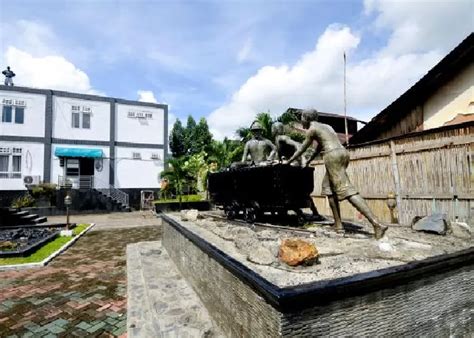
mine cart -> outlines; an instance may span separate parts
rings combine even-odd
[[[310,195],[313,190],[313,168],[305,168],[279,164],[264,166],[252,166],[240,168],[230,169],[209,175],[208,187],[211,200],[219,207],[223,208],[228,218],[232,219],[242,213],[246,221],[253,222],[261,215],[266,212],[277,213],[285,216],[289,210],[293,210],[298,216],[300,222],[305,222],[301,208],[310,207]]]

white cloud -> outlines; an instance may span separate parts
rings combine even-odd
[[[427,50],[440,50],[451,49],[469,34],[474,28],[474,2],[470,0],[428,1],[396,1],[374,0],[364,0],[365,14],[376,14],[374,25],[375,29],[390,29],[391,37],[382,52],[391,55],[400,55],[404,53],[423,52]]]
[[[0,24],[0,38],[4,49],[0,51],[0,59],[2,64],[9,65],[16,74],[16,76],[13,80],[16,85],[21,86],[62,90],[74,92],[103,95],[104,94],[92,88],[90,81],[89,76],[61,54],[59,41],[53,31],[49,26],[36,21],[18,20],[19,21]]]
[[[88,75],[62,56],[56,55],[51,55],[40,57],[36,57],[25,51],[9,46],[4,55],[6,64],[11,66],[12,69],[16,74],[14,81],[17,85],[22,86],[53,89],[93,94],[101,94],[92,88]]]
[[[251,38],[247,38],[244,44],[239,51],[237,55],[237,59],[238,63],[242,63],[249,60],[250,59],[253,46],[253,42]]]
[[[213,111],[208,117],[210,128],[216,138],[232,137],[238,127],[249,125],[257,113],[270,110],[273,116],[279,115],[289,107],[297,107],[304,108],[313,107],[321,111],[343,113],[343,51],[348,52],[347,76],[348,114],[364,120],[369,120],[409,88],[440,60],[449,51],[470,33],[473,21],[472,17],[473,1],[437,2],[430,3],[420,2],[401,2],[374,0],[369,0],[365,2],[366,15],[374,14],[374,21],[370,27],[380,30],[386,29],[390,33],[387,44],[364,59],[357,59],[358,45],[363,37],[346,26],[332,25],[320,36],[314,49],[301,56],[294,65],[266,66],[261,68],[238,89],[227,103]]]
[[[137,91],[138,97],[138,101],[145,102],[154,103],[158,103],[157,99],[155,97],[153,92],[151,91],[143,90],[139,90]]]

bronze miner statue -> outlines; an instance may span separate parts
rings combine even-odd
[[[269,140],[263,137],[262,134],[263,129],[261,125],[258,121],[254,121],[250,127],[253,137],[245,145],[242,159],[242,163],[248,163],[248,157],[250,154],[251,163],[258,165],[260,164],[264,164],[268,161],[272,161],[276,153],[276,148],[274,144]]]
[[[293,140],[288,136],[284,134],[285,130],[284,129],[284,125],[280,122],[275,122],[272,126],[272,133],[275,138],[275,143],[277,151],[276,152],[277,158],[281,161],[289,159],[295,152],[301,148],[302,144]],[[300,158],[294,160],[294,165],[301,165]]]
[[[365,216],[372,225],[374,229],[376,240],[383,237],[387,227],[377,220],[373,214],[365,201],[351,183],[346,172],[346,169],[349,163],[349,153],[342,145],[339,140],[337,135],[331,126],[317,122],[318,118],[318,114],[316,110],[306,110],[302,112],[301,119],[302,125],[307,131],[306,138],[302,146],[288,161],[289,164],[300,157],[311,145],[313,141],[317,141],[318,145],[312,156],[308,161],[307,164],[319,153],[321,153],[325,165],[326,171],[322,185],[322,194],[327,195],[334,218],[336,231],[340,232],[344,231],[341,220],[339,202],[346,199],[360,212]]]

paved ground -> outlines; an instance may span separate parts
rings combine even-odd
[[[96,228],[83,237],[74,245],[44,268],[15,271],[0,271],[0,337],[55,337],[86,336],[105,337],[126,335],[126,263],[125,248],[128,243],[157,240],[161,237],[160,221],[151,214],[138,213],[75,216],[71,221],[79,223],[86,222],[97,222]]]

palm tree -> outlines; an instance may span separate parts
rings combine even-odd
[[[180,204],[182,200],[183,184],[185,180],[188,173],[184,168],[184,158],[168,158],[167,163],[172,167],[161,174],[161,178],[167,178],[171,184],[176,189],[176,193],[178,196]]]

